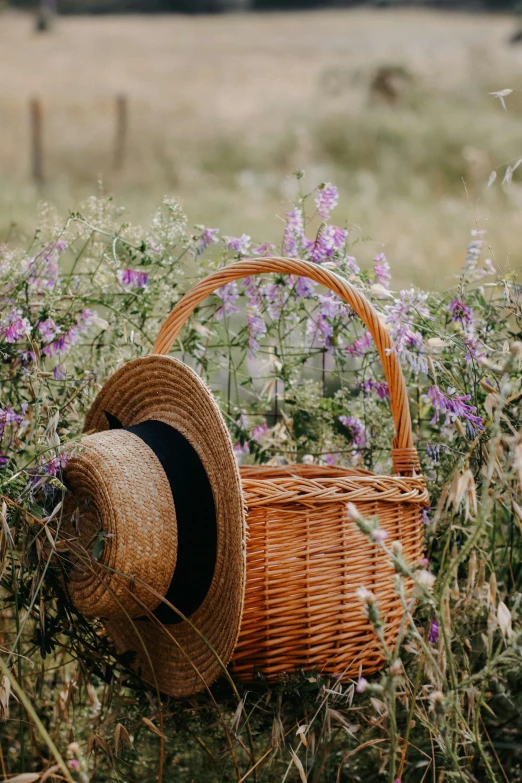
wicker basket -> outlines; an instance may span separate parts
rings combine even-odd
[[[405,558],[415,563],[422,557],[422,509],[429,501],[413,440],[405,382],[390,335],[371,304],[348,282],[326,268],[307,262],[278,258],[239,261],[207,277],[184,296],[161,327],[153,352],[166,355],[192,312],[206,296],[231,281],[260,273],[284,273],[307,277],[333,290],[353,308],[373,335],[389,386],[395,430],[392,453],[395,476],[380,476],[367,471],[298,464],[282,467],[242,467],[241,472],[248,524],[246,593],[240,634],[231,665],[238,678],[250,682],[258,670],[271,681],[286,673],[309,669],[331,675],[348,677],[375,672],[383,661],[382,649],[355,593],[362,585],[375,593],[385,624],[385,639],[392,644],[402,618],[402,609],[393,585],[394,571],[382,549],[364,536],[347,516],[346,503],[353,502],[364,516],[377,516],[390,541],[401,540]]]

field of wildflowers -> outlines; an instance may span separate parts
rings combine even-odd
[[[101,781],[296,781],[316,783],[380,780],[399,783],[430,781],[522,781],[521,661],[522,401],[522,290],[516,270],[494,268],[483,231],[473,230],[457,283],[448,291],[394,290],[393,260],[380,253],[373,258],[353,240],[350,231],[329,222],[339,194],[330,182],[307,191],[301,171],[296,173],[300,195],[288,209],[280,243],[255,242],[249,235],[226,236],[216,228],[189,225],[178,203],[167,198],[147,228],[131,225],[109,197],[91,198],[65,220],[44,204],[37,231],[25,248],[4,246],[0,250],[0,435],[1,439],[0,620],[0,779],[29,783],[36,780]],[[251,686],[233,688],[223,678],[206,694],[186,700],[165,699],[137,679],[127,657],[115,655],[101,625],[78,616],[67,597],[67,544],[62,533],[63,468],[81,434],[84,414],[104,379],[126,360],[149,352],[162,317],[196,280],[234,259],[277,254],[307,259],[335,270],[368,295],[393,337],[407,379],[416,440],[433,505],[425,515],[426,553],[421,563],[405,563],[399,542],[388,541],[375,520],[361,519],[355,506],[348,509],[372,546],[384,548],[395,567],[404,617],[396,647],[384,649],[386,663],[381,675],[342,683],[312,671],[285,676],[273,687],[260,676]],[[176,354],[196,369],[213,388],[229,427],[239,462],[358,465],[381,472],[390,470],[389,448],[393,430],[387,388],[371,339],[348,306],[309,280],[269,276],[229,284],[198,308],[176,346]],[[385,621],[371,591],[362,583],[357,593],[380,639]],[[88,556],[98,559],[104,544],[100,533]],[[415,580],[415,596],[404,591],[404,578]]]

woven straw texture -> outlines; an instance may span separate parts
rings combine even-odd
[[[169,484],[161,465],[152,451],[136,436],[124,431],[113,431],[109,437],[101,433],[82,438],[82,451],[68,463],[66,477],[71,493],[66,497],[64,515],[76,552],[69,582],[69,592],[78,610],[88,617],[118,618],[125,611],[131,618],[144,615],[144,606],[152,612],[160,602],[148,587],[163,595],[167,592],[176,563],[177,543],[176,515]],[[100,531],[105,531],[103,557],[99,563],[80,555],[86,553]],[[150,519],[155,519],[154,535],[150,535]]]
[[[400,540],[407,558],[415,562],[422,556],[421,508],[427,503],[427,492],[422,478],[376,476],[326,468],[295,464],[286,470],[258,467],[241,469],[242,483],[248,509],[247,578],[245,604],[239,639],[232,661],[234,672],[239,679],[251,681],[257,669],[271,681],[283,673],[302,669],[352,677],[376,671],[383,660],[381,647],[356,595],[357,588],[363,586],[375,593],[381,613],[386,619],[385,638],[393,644],[402,614],[393,583],[395,573],[387,555],[361,533],[347,514],[346,504],[353,501],[362,515],[379,517],[382,528],[388,532],[390,541]]]
[[[67,464],[66,478],[74,492],[68,505],[69,515],[79,506],[81,529],[86,495],[96,500],[85,520],[86,537],[102,529],[113,533],[96,568],[87,557],[72,572],[70,585],[75,603],[89,614],[107,619],[105,626],[120,652],[136,651],[134,666],[146,681],[170,695],[188,696],[213,682],[230,659],[237,640],[243,605],[245,577],[245,532],[244,509],[238,469],[228,431],[218,407],[209,390],[195,372],[180,361],[166,356],[149,356],[127,363],[106,382],[86,417],[85,431],[98,433],[82,439],[83,450]],[[150,612],[166,593],[175,568],[177,543],[175,511],[170,487],[157,457],[133,434],[118,430],[107,431],[106,410],[128,427],[148,420],[161,420],[181,432],[197,451],[209,478],[215,502],[217,526],[217,557],[211,586],[204,600],[188,621],[163,626]],[[149,594],[136,611],[136,598]],[[150,555],[162,550],[163,563]],[[137,576],[145,582],[137,589]],[[115,566],[121,574],[110,574]]]
[[[330,288],[352,306],[374,337],[390,392],[395,435],[391,449],[395,476],[378,476],[366,471],[324,468],[316,466],[294,465],[285,468],[257,467],[241,469],[242,487],[248,511],[247,576],[244,610],[239,638],[231,663],[238,678],[251,681],[257,669],[272,681],[284,672],[311,669],[338,676],[352,676],[377,670],[383,660],[380,646],[355,592],[361,585],[373,591],[386,624],[385,638],[392,644],[403,614],[393,583],[393,570],[384,552],[364,536],[347,516],[346,505],[352,501],[364,516],[377,516],[391,541],[400,540],[406,559],[415,563],[422,555],[423,528],[421,513],[429,501],[413,440],[405,381],[389,333],[364,295],[335,273],[310,263],[280,257],[239,261],[201,281],[181,299],[162,326],[153,349],[156,354],[168,354],[186,320],[204,298],[230,281],[260,273],[281,272],[310,278]]]

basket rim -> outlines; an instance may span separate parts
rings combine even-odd
[[[318,476],[316,470],[312,473],[308,468],[321,466],[296,465],[288,466],[288,474],[280,475],[281,471],[270,466],[240,466],[240,473],[243,492],[248,508],[271,505],[285,505],[297,503],[305,505],[337,502],[348,503],[384,502],[395,503],[413,503],[427,507],[430,503],[426,482],[423,476],[401,476],[379,475],[371,472],[340,469],[335,475]],[[332,468],[326,467],[324,472],[332,474]]]

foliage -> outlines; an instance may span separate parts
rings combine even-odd
[[[56,7],[59,14],[96,14],[119,13],[216,13],[230,11],[245,10],[250,7],[250,0],[101,0],[57,0]],[[11,0],[11,5],[23,8],[36,6],[34,0]]]
[[[166,12],[207,13],[255,8],[264,9],[299,9],[326,5],[324,0],[152,0],[92,0],[59,0],[58,9],[62,13]],[[468,8],[476,6],[468,0],[412,0],[419,5]],[[518,0],[484,0],[480,5],[493,10],[518,10]],[[373,0],[372,5],[383,7],[407,4],[398,0]],[[331,0],[327,5],[340,6],[349,6],[363,4],[352,0]],[[34,0],[11,0],[11,5],[21,7],[34,6]]]
[[[419,290],[393,291],[390,265],[383,254],[367,260],[349,231],[328,222],[339,195],[329,182],[309,193],[302,191],[286,218],[281,247],[254,243],[249,236],[221,236],[217,228],[189,227],[178,203],[167,199],[147,229],[129,225],[109,197],[92,198],[64,222],[44,205],[38,230],[27,248],[1,248],[0,344],[1,511],[2,675],[0,690],[2,772],[66,773],[74,780],[299,780],[318,781],[387,780],[521,780],[520,663],[520,559],[522,455],[521,424],[521,289],[513,270],[497,271],[484,255],[486,238],[474,231],[459,281],[452,291],[428,295]],[[161,698],[135,678],[126,658],[115,655],[101,625],[79,617],[64,595],[61,503],[65,490],[61,471],[80,436],[85,412],[104,379],[125,361],[148,352],[162,318],[194,281],[235,258],[278,254],[308,259],[336,270],[371,299],[392,334],[407,378],[416,439],[433,503],[426,521],[426,559],[421,563],[404,563],[398,543],[386,541],[375,520],[365,520],[349,509],[373,547],[383,547],[394,562],[405,619],[396,649],[385,651],[387,666],[373,681],[337,682],[312,672],[284,676],[274,688],[261,679],[236,694],[224,680],[206,694],[185,701]],[[389,391],[369,335],[348,305],[306,279],[268,276],[229,284],[200,306],[176,345],[176,353],[195,368],[215,389],[241,462],[360,465],[382,473],[390,469]],[[379,635],[385,621],[365,584],[358,593]],[[416,611],[402,584],[406,576],[416,580]]]

